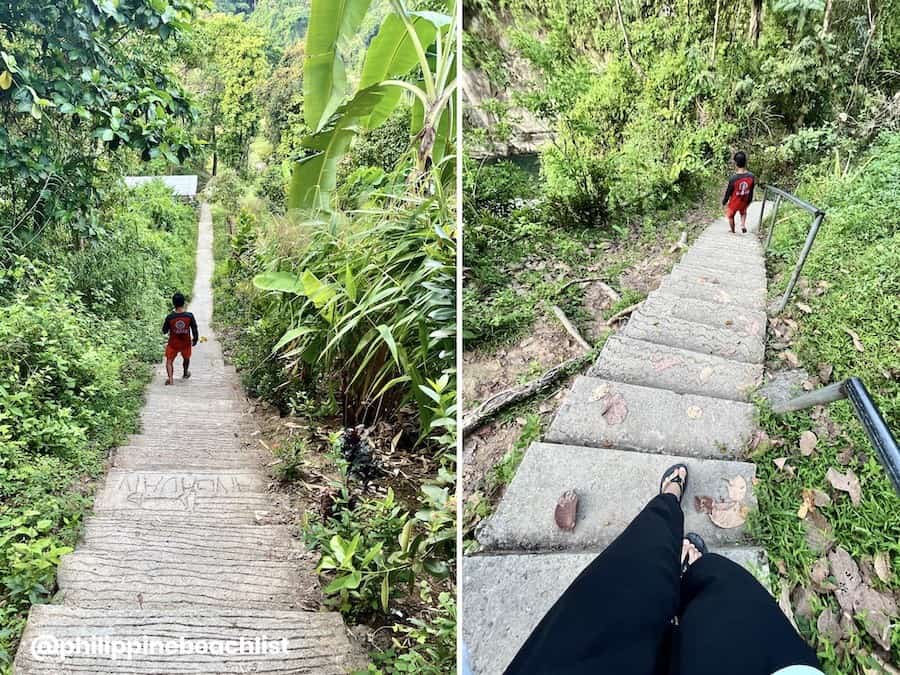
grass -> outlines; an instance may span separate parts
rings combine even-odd
[[[793,348],[807,372],[815,374],[821,364],[832,365],[834,382],[854,375],[863,379],[890,427],[896,431],[900,420],[900,343],[897,336],[900,325],[900,244],[895,208],[900,190],[900,133],[883,136],[856,170],[845,176],[834,175],[830,164],[808,172],[798,191],[801,196],[826,210],[827,217],[803,273],[808,282],[789,306],[787,316],[799,324]],[[756,455],[759,509],[751,521],[752,531],[783,572],[781,583],[809,585],[812,565],[821,556],[806,543],[806,521],[797,516],[804,490],[821,490],[832,495],[832,504],[817,509],[833,530],[832,538],[859,562],[886,553],[891,561],[888,582],[874,580],[875,588],[890,593],[900,592],[900,502],[848,402],[828,405],[827,414],[837,425],[837,433],[826,433],[812,410],[777,416],[763,409],[761,422],[774,444]],[[819,634],[814,618],[797,618],[804,636],[817,647],[827,673],[844,675],[875,667],[869,655],[878,649],[873,639],[864,632],[864,617],[857,616],[858,635],[839,644]],[[773,244],[773,293],[783,289],[809,224],[806,216],[789,212],[778,225]],[[853,506],[847,494],[833,490],[825,476],[829,468],[854,471],[862,486],[862,502]],[[802,457],[797,449],[801,432],[817,429],[819,441],[812,457]],[[889,662],[900,662],[900,627],[893,627]],[[837,603],[829,593],[817,594],[815,612],[827,607],[837,611]],[[776,468],[773,459],[786,456],[796,472],[793,476]],[[864,351],[856,349],[845,328],[858,332]],[[838,457],[849,449],[850,463],[843,467]],[[797,306],[798,302],[808,306],[809,313]]]
[[[577,325],[590,319],[583,306],[586,284],[571,284],[561,291],[566,282],[585,277],[599,277],[616,289],[619,275],[647,255],[656,246],[676,241],[686,226],[680,219],[684,209],[683,203],[673,204],[667,212],[649,214],[625,228],[583,228],[559,222],[553,208],[535,195],[540,193],[537,181],[508,161],[478,169],[478,191],[465,210],[463,317],[467,349],[489,351],[515,341],[527,333],[536,321],[547,313],[552,304],[558,304]],[[622,300],[609,311],[609,315],[642,299],[642,295],[625,289]]]

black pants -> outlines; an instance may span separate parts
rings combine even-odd
[[[789,665],[819,666],[816,655],[791,626],[767,590],[743,567],[717,554],[705,554],[681,576],[681,558],[684,516],[674,495],[659,495],[634,519],[625,531],[581,573],[538,625],[506,671],[506,675],[533,674],[654,675],[769,675]],[[677,628],[670,621],[676,616],[680,619]]]

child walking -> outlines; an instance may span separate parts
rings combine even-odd
[[[193,314],[185,310],[186,299],[182,293],[178,292],[173,295],[172,302],[175,310],[166,317],[161,331],[169,336],[165,352],[167,379],[165,385],[173,385],[174,361],[178,354],[182,354],[183,364],[183,378],[186,379],[190,377],[189,367],[192,347],[198,343],[199,335],[197,323]]]
[[[741,217],[741,233],[746,233],[747,208],[753,199],[755,184],[755,177],[747,168],[747,155],[742,151],[738,151],[733,158],[736,167],[736,172],[730,179],[723,198],[722,205],[726,207],[725,213],[729,221],[731,232],[735,234],[735,214],[739,213]]]

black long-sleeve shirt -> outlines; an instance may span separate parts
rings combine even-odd
[[[743,203],[748,204],[752,202],[755,188],[755,177],[751,172],[737,173],[731,176],[722,201],[722,205],[725,206],[733,196]]]
[[[191,339],[195,345],[199,338],[199,331],[197,322],[193,314],[189,312],[171,312],[165,319],[162,328],[162,334],[169,334],[169,342],[185,342]]]

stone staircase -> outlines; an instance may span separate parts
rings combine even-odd
[[[592,369],[575,380],[542,441],[531,445],[496,511],[478,530],[481,553],[463,558],[463,634],[477,675],[500,675],[548,609],[587,564],[615,538],[658,491],[658,479],[670,465],[686,461],[690,470],[689,489],[684,499],[685,529],[702,534],[711,549],[759,571],[764,563],[762,551],[750,543],[743,527],[722,530],[694,508],[694,496],[726,497],[727,481],[741,475],[751,487],[756,466],[742,460],[744,449],[755,428],[754,411],[748,395],[762,380],[766,321],[766,280],[763,250],[755,234],[761,203],[755,202],[748,212],[748,235],[732,236],[724,219],[717,220],[702,233],[656,291],[651,293],[620,333],[610,337]],[[580,498],[575,531],[560,531],[553,518],[557,498],[572,488]],[[622,402],[628,413],[604,416],[612,398]]]
[[[339,675],[365,663],[352,646],[339,613],[303,611],[304,600],[316,586],[313,564],[284,525],[257,525],[274,508],[274,496],[267,493],[261,455],[255,450],[254,427],[233,368],[225,365],[221,347],[211,334],[212,304],[212,227],[209,206],[203,204],[200,223],[196,281],[190,306],[207,341],[194,348],[191,380],[182,380],[180,358],[176,363],[176,385],[167,388],[161,366],[149,388],[141,419],[143,431],[115,451],[113,462],[75,552],[63,558],[59,567],[57,604],[33,606],[14,665],[15,674],[46,674],[307,673]],[[158,643],[156,654],[112,657],[103,654],[102,642],[139,645],[145,640]],[[54,644],[82,639],[82,652],[59,660]],[[164,644],[186,642],[167,654]],[[205,643],[208,653],[196,653]]]

